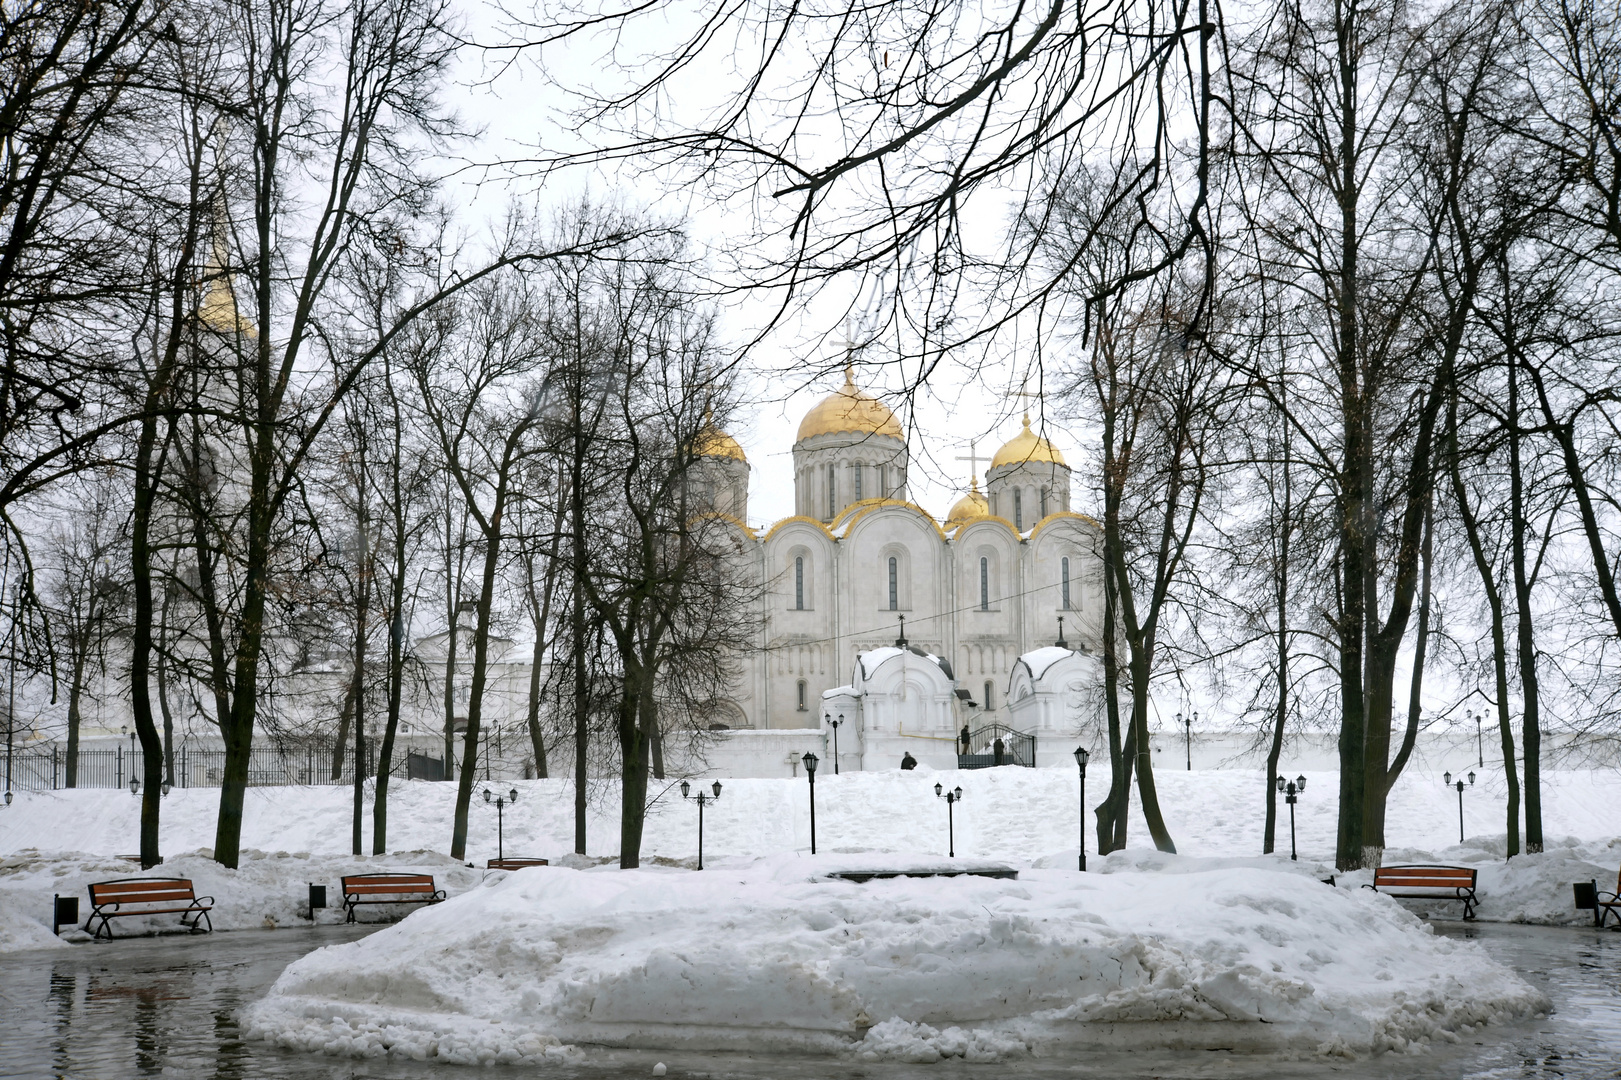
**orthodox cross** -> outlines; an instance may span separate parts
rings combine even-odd
[[[1027,382],[1022,384],[1020,391],[1010,393],[1008,397],[1027,399],[1026,406],[1024,412],[1024,422],[1028,427],[1029,419],[1028,400],[1033,399],[1040,401],[1043,395],[1039,392],[1031,392],[1027,390]]]
[[[957,455],[954,460],[970,460],[972,475],[976,483],[978,474],[977,465],[978,460],[988,460],[977,458],[976,440],[969,441],[970,455]]]

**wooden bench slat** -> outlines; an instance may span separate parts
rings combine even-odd
[[[1375,868],[1373,883],[1364,887],[1401,899],[1422,899],[1442,901],[1461,901],[1464,906],[1464,920],[1472,920],[1476,896],[1477,872],[1475,868],[1431,865],[1407,865]],[[1404,891],[1414,889],[1431,890],[1424,892]]]
[[[346,922],[355,922],[355,908],[360,905],[377,905],[399,903],[438,903],[445,899],[443,892],[437,889],[432,875],[408,874],[368,874],[342,876],[343,905],[347,912]]]

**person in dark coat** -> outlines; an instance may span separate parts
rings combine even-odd
[[[915,758],[907,751],[903,757],[900,764],[900,769],[907,771],[914,770],[918,764]]]
[[[971,734],[968,725],[965,723],[960,732],[959,739],[962,747],[961,752],[964,756],[970,753]]]

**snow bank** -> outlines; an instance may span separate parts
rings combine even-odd
[[[0,953],[31,949],[63,947],[68,944],[52,933],[49,926],[34,916],[21,897],[15,894],[0,893]],[[48,903],[42,910],[48,914],[50,910]]]
[[[212,924],[216,930],[256,929],[308,924],[308,883],[327,884],[329,908],[315,911],[315,922],[342,922],[341,877],[347,874],[396,871],[433,874],[439,886],[453,896],[477,885],[484,874],[435,852],[405,852],[376,857],[329,856],[307,853],[244,851],[238,869],[231,870],[214,861],[206,848],[167,859],[161,866],[145,872],[125,860],[78,853],[19,852],[0,860],[0,947],[5,945],[8,925],[50,918],[53,893],[80,897],[80,928],[89,915],[87,884],[112,879],[146,876],[190,878],[197,896],[213,896]],[[177,915],[113,919],[112,932],[119,937],[178,930]],[[360,921],[391,921],[410,909],[408,905],[377,905],[359,910]],[[42,947],[61,940],[44,928],[46,941],[18,938],[17,948]],[[84,941],[89,935],[63,928],[63,939]]]
[[[1364,890],[1330,889],[1306,875],[1245,867],[1179,866],[1175,875],[1124,868],[1105,875],[1030,869],[1016,881],[979,878],[892,879],[860,885],[824,879],[839,858],[781,856],[760,861],[722,860],[706,872],[530,870],[496,880],[360,941],[321,949],[290,965],[266,998],[243,1011],[249,1035],[295,1049],[473,1062],[555,1059],[576,1041],[635,1048],[743,1049],[833,1053],[874,1061],[995,1060],[1067,1049],[1214,1047],[1255,1050],[1315,1047],[1323,1054],[1354,1054],[1415,1048],[1465,1027],[1545,1010],[1544,997],[1472,943],[1439,937],[1391,900]]]

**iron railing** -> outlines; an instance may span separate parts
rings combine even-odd
[[[1036,739],[1034,735],[1017,731],[1003,724],[991,724],[970,732],[966,741],[958,739],[958,768],[963,769],[975,769],[1009,765],[1035,768]]]
[[[347,746],[337,776],[333,775],[333,747],[300,745],[259,747],[251,750],[247,780],[249,786],[321,785],[345,785],[354,783],[354,749]],[[132,776],[139,778],[143,767],[139,754],[122,747],[77,751],[76,788],[120,788],[128,785]],[[19,791],[55,790],[67,787],[67,750],[54,746],[48,751],[40,749],[13,752],[9,761],[10,790]],[[224,749],[198,749],[183,745],[174,751],[174,774],[169,780],[177,788],[221,787],[226,757]],[[443,779],[444,760],[413,751],[394,755],[389,775],[426,779]],[[375,743],[367,743],[362,779],[376,774]]]

